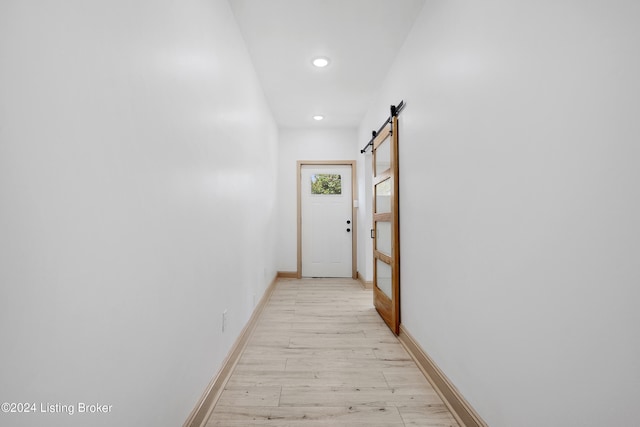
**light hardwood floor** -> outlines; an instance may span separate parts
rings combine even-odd
[[[208,421],[207,426],[319,426],[344,427],[458,426],[451,414],[418,368],[372,307],[372,290],[364,290],[357,281],[342,279],[280,279],[241,357]]]

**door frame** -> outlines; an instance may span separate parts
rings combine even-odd
[[[308,160],[299,160],[297,163],[297,173],[296,177],[297,187],[297,279],[302,278],[302,212],[301,189],[301,180],[302,166],[342,166],[347,165],[351,166],[351,187],[352,235],[352,278],[357,280],[357,214],[355,205],[356,183],[356,160],[330,160],[326,161]]]

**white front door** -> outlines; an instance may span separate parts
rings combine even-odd
[[[352,194],[351,165],[302,165],[300,193],[301,199],[302,277],[352,277],[352,238],[354,231],[352,213]]]

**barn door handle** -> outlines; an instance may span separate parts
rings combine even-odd
[[[374,229],[371,229],[370,231],[370,235],[371,239],[372,239],[376,238],[374,236]]]

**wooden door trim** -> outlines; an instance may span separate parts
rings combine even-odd
[[[375,250],[374,255],[374,259],[379,259],[387,264],[391,266],[393,265],[393,258],[390,256],[379,251]]]
[[[387,139],[392,130],[392,126],[389,122],[383,129],[381,132],[377,134],[373,141],[373,149],[377,149],[379,145]]]
[[[352,278],[357,280],[357,212],[354,203],[356,192],[356,160],[326,160],[322,161],[310,160],[299,160],[297,163],[296,175],[297,189],[297,278],[302,278],[302,212],[301,189],[301,176],[302,166],[351,166],[351,187],[352,237]]]
[[[373,183],[374,187],[382,182],[391,178],[391,170],[387,170],[374,177],[373,178]]]
[[[375,221],[388,222],[392,222],[393,218],[392,213],[387,212],[385,213],[379,213],[374,214],[373,219]]]
[[[392,245],[396,249],[393,252],[393,262],[396,268],[393,273],[392,287],[396,297],[394,301],[395,309],[395,315],[394,317],[396,329],[394,333],[399,334],[399,327],[401,323],[400,294],[401,294],[400,285],[400,225],[399,202],[399,130],[398,117],[394,116],[391,121],[392,129],[393,148],[391,152],[393,168],[392,208],[393,215],[392,216],[394,220],[392,226],[394,229],[394,237]]]

